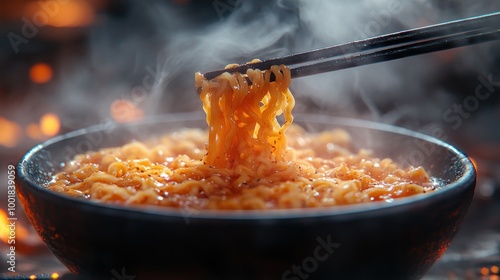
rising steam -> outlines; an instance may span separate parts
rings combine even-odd
[[[92,31],[90,41],[90,58],[85,58],[77,69],[68,70],[71,75],[61,86],[64,91],[75,90],[75,81],[82,89],[102,92],[97,103],[93,99],[91,108],[102,118],[106,117],[109,102],[118,97],[128,98],[142,106],[149,115],[179,111],[200,110],[201,105],[195,94],[193,79],[194,72],[219,69],[230,63],[243,63],[254,58],[264,59],[333,45],[363,38],[463,17],[489,12],[495,9],[495,4],[460,1],[391,0],[337,1],[324,0],[266,1],[231,1],[217,0],[209,3],[194,1],[189,5],[178,7],[163,1],[131,2],[133,6],[121,15],[109,18]],[[297,111],[311,111],[331,114],[361,117],[395,123],[412,120],[411,125],[415,126],[441,119],[443,107],[448,105],[453,98],[448,89],[439,86],[437,80],[450,65],[481,71],[490,66],[486,63],[480,64],[477,59],[487,60],[488,46],[479,46],[422,56],[297,79],[293,81],[292,88],[298,100]],[[83,99],[81,92],[65,99],[69,107],[73,106],[75,98]],[[97,80],[85,71],[98,73]]]

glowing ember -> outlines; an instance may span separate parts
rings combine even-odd
[[[29,75],[30,75],[30,79],[34,82],[40,84],[45,83],[51,80],[53,73],[52,74],[52,69],[48,64],[44,63],[36,63],[31,67]]]
[[[124,123],[139,120],[144,117],[144,111],[138,107],[130,101],[123,99],[117,99],[111,104],[110,109],[112,118],[116,121],[120,123]]]
[[[40,124],[41,132],[47,136],[54,136],[59,132],[61,124],[59,119],[56,114],[50,113],[46,113],[48,114],[43,115],[40,121]]]
[[[497,274],[498,274],[500,270],[499,266],[492,266],[491,268],[491,272]]]
[[[10,148],[12,148],[16,146],[18,142],[21,135],[21,131],[22,131],[19,125],[15,123],[4,118],[0,117],[0,145]]]

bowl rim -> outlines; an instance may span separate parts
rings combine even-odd
[[[326,207],[290,209],[244,210],[190,210],[150,205],[128,205],[105,203],[82,199],[51,191],[29,179],[25,171],[25,164],[36,154],[49,146],[70,138],[80,137],[89,133],[101,131],[112,133],[114,129],[132,127],[140,125],[150,125],[182,121],[199,121],[205,118],[204,112],[191,112],[173,113],[151,116],[140,121],[123,124],[118,124],[114,122],[106,122],[66,133],[47,140],[29,149],[21,158],[16,165],[16,177],[17,185],[31,189],[36,195],[57,203],[75,207],[82,207],[90,211],[104,211],[118,215],[125,214],[129,215],[156,216],[184,219],[188,224],[190,219],[243,220],[263,220],[290,219],[333,216],[340,219],[348,219],[360,215],[368,217],[394,211],[398,213],[407,209],[418,205],[425,206],[462,192],[469,188],[475,188],[476,171],[471,161],[464,153],[453,146],[435,137],[405,128],[389,124],[374,121],[328,115],[312,114],[294,114],[294,118],[300,122],[312,122],[320,124],[337,125],[354,128],[366,129],[398,134],[429,142],[452,152],[465,169],[456,180],[435,192],[395,199],[391,202],[379,201],[375,202]]]

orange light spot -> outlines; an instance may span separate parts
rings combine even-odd
[[[10,230],[8,226],[8,222],[7,215],[3,210],[0,210],[0,238],[3,242],[7,243]]]
[[[8,243],[11,231],[10,222],[12,222],[8,220],[8,216],[6,212],[4,210],[0,210],[0,238],[3,242]],[[15,236],[16,240],[22,240],[28,238],[30,233],[29,233],[28,229],[18,222],[16,222],[15,225]]]
[[[59,278],[59,274],[57,273],[52,273],[51,275],[51,279],[58,279]]]
[[[38,83],[40,84],[45,83],[51,80],[53,74],[52,69],[48,64],[44,63],[35,63],[30,69],[30,78],[34,83]]]
[[[30,275],[29,279],[36,279],[37,278],[36,275],[32,275],[34,274]]]
[[[491,272],[497,274],[498,274],[500,270],[499,266],[492,266],[491,268]]]
[[[47,136],[54,136],[59,132],[61,124],[59,119],[56,114],[50,113],[46,113],[48,114],[43,115],[40,121],[40,126],[42,133],[46,135]]]
[[[482,267],[480,271],[481,275],[485,276],[489,275],[489,269],[486,267]]]
[[[37,125],[39,124],[31,123],[26,128],[26,133],[30,138],[38,140],[43,140],[43,134],[41,128]]]
[[[124,123],[139,120],[144,117],[144,111],[138,107],[130,101],[123,99],[117,99],[111,104],[110,109],[112,118],[116,121],[120,123]]]
[[[22,130],[20,126],[16,123],[8,120],[4,118],[0,117],[0,145],[10,148],[12,148],[16,146],[20,138]]]
[[[42,5],[38,1],[34,1],[27,5],[25,13],[29,19],[33,19],[43,26],[64,27],[68,27],[89,26],[95,19],[95,13],[91,5],[90,1],[82,0],[73,0],[71,1],[45,1],[46,3]]]
[[[499,280],[500,278],[498,275],[491,275],[489,278],[489,280]]]

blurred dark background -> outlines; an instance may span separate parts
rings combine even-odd
[[[109,120],[124,122],[158,114],[202,109],[194,93],[193,72],[218,69],[229,63],[243,63],[254,58],[263,59],[332,45],[391,32],[497,11],[500,5],[490,1],[408,1],[388,0],[343,2],[339,1],[248,1],[226,0],[204,1],[161,1],[65,0],[19,1],[2,1],[0,8],[0,145],[3,162],[15,162],[23,150],[54,135]],[[500,138],[499,129],[492,129],[500,118],[497,89],[500,82],[498,42],[494,42],[395,61],[298,79],[291,85],[297,98],[296,112],[315,112],[376,120],[425,131],[440,125],[455,144],[482,154],[500,156],[500,148],[494,145]],[[476,89],[486,81],[492,84],[484,88],[489,94],[485,100],[474,99]],[[477,151],[478,135],[494,152]],[[462,113],[455,105],[464,107]]]
[[[254,58],[264,59],[304,51],[411,28],[500,11],[500,1],[442,0],[438,1],[418,0],[407,1],[389,0],[329,1],[325,0],[255,1],[227,0],[155,0],[149,1],[127,0],[13,0],[0,2],[0,190],[5,189],[7,165],[16,163],[24,152],[38,143],[57,135],[80,128],[109,121],[124,122],[139,120],[148,116],[184,111],[198,111],[202,109],[194,90],[194,73],[218,69],[230,63],[243,63]],[[293,80],[292,86],[297,102],[295,112],[309,112],[374,120],[406,127],[436,136],[457,146],[474,159],[480,175],[476,199],[480,208],[498,199],[500,176],[500,41],[452,50]],[[5,191],[0,191],[0,200],[5,201]],[[450,270],[448,262],[443,267]],[[472,268],[473,273],[481,273]]]

